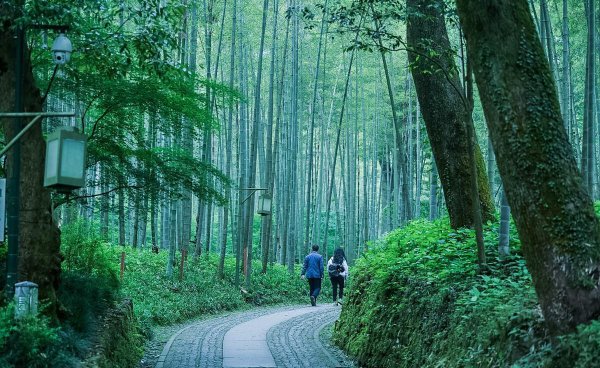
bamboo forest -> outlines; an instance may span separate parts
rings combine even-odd
[[[600,2],[590,0],[0,0],[0,367],[202,368],[265,367],[354,368],[533,367],[600,368]]]

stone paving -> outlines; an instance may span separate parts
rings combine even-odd
[[[269,330],[267,334],[267,340],[277,367],[333,368],[354,367],[352,361],[340,350],[329,342],[332,333],[323,333],[327,330],[331,329],[333,324],[339,318],[340,306],[329,306],[321,307],[317,306],[311,313],[298,316],[287,321],[279,324]]]
[[[341,367],[354,367],[352,361],[328,341],[332,325],[339,316],[341,308],[331,305],[320,305],[316,307],[301,306],[276,307],[255,309],[250,311],[231,313],[213,318],[195,322],[175,332],[164,347],[155,368],[200,368],[244,367],[286,367],[292,368],[305,367],[318,368]]]

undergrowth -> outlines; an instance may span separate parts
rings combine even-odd
[[[484,274],[478,273],[474,232],[468,229],[452,230],[446,218],[435,222],[415,221],[404,228],[393,231],[370,248],[354,267],[354,286],[335,328],[334,341],[367,367],[600,367],[595,358],[600,348],[600,321],[580,326],[577,332],[554,339],[548,336],[530,277],[520,250],[520,244],[514,226],[511,227],[511,256],[501,260],[497,257],[497,225],[488,225],[484,236],[489,270]],[[596,208],[600,213],[600,203]]]
[[[120,263],[121,252],[125,252],[125,269],[121,289],[121,295],[132,298],[136,314],[147,325],[165,325],[177,323],[205,314],[269,304],[306,302],[307,285],[299,279],[299,271],[290,276],[285,267],[278,265],[269,268],[266,274],[260,273],[260,262],[253,262],[252,288],[248,291],[234,285],[235,259],[228,257],[225,264],[225,280],[220,280],[217,276],[218,257],[212,253],[209,257],[202,255],[196,259],[189,255],[185,263],[183,280],[179,279],[179,268],[181,253],[177,255],[172,277],[166,276],[168,252],[164,251],[155,254],[146,249],[135,249],[128,247],[110,247],[109,251],[115,265]],[[243,276],[240,283],[244,285]]]
[[[81,365],[124,368],[137,366],[142,353],[144,340],[150,336],[153,326],[175,324],[208,314],[260,305],[279,304],[308,303],[308,284],[300,279],[300,269],[291,275],[283,265],[271,265],[266,274],[262,274],[260,262],[253,262],[252,286],[248,289],[234,286],[235,258],[226,257],[224,281],[217,278],[218,257],[214,254],[200,256],[196,260],[191,255],[185,263],[183,279],[178,276],[181,253],[177,253],[173,276],[166,276],[168,252],[162,249],[157,255],[148,248],[135,248],[111,245],[100,238],[98,226],[80,221],[62,227],[61,251],[64,256],[61,285],[57,293],[61,304],[59,324],[51,322],[43,314],[17,321],[11,304],[0,303],[0,367],[76,367]],[[120,276],[121,252],[125,252],[125,267],[122,280]],[[324,282],[324,298],[331,294],[329,282]],[[132,303],[134,314],[127,310]],[[240,280],[242,287],[245,283],[242,275]],[[131,304],[121,302],[130,299]]]

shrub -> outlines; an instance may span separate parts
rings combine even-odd
[[[216,273],[218,257],[212,253],[208,258],[204,254],[195,260],[189,256],[185,266],[185,277],[179,281],[179,269],[175,268],[173,276],[168,278],[165,271],[169,252],[152,253],[147,249],[138,249],[119,247],[114,247],[109,250],[114,264],[118,264],[122,250],[126,252],[126,264],[121,293],[123,297],[133,298],[135,312],[145,326],[173,324],[205,314],[243,308],[253,305],[262,305],[288,302],[300,302],[308,289],[304,282],[299,277],[299,271],[294,275],[290,275],[285,267],[276,264],[264,275],[260,273],[260,262],[253,262],[253,288],[242,291],[234,286],[235,260],[229,256],[225,261],[225,280],[219,280]],[[242,275],[241,279],[242,287],[244,280]]]
[[[5,367],[71,367],[74,363],[73,357],[69,356],[63,348],[59,328],[51,327],[48,319],[43,316],[31,316],[18,320],[14,320],[14,308],[12,304],[0,309],[0,366]]]
[[[501,367],[513,365],[517,367],[597,367],[596,358],[600,345],[600,320],[580,326],[576,332],[554,339],[549,338],[530,277],[520,252],[520,245],[514,225],[511,229],[511,256],[503,260],[497,258],[497,225],[488,225],[484,235],[489,268],[487,274],[479,274],[476,261],[476,250],[473,230],[451,230],[447,218],[432,223],[425,221],[414,221],[404,228],[392,232],[375,244],[356,264],[354,286],[335,328],[334,341],[353,355],[366,367]],[[600,213],[600,204],[596,204],[596,210]]]
[[[112,261],[106,245],[94,230],[94,225],[86,222],[81,219],[70,224],[63,226],[61,230],[61,251],[64,257],[63,265],[63,269],[69,272],[76,272],[82,275],[104,279],[108,286],[116,288],[118,285],[116,266]]]
[[[95,325],[97,318],[103,314],[105,310],[113,305],[116,299],[119,285],[116,270],[116,265],[113,264],[107,247],[95,233],[92,224],[87,224],[81,220],[64,226],[61,235],[61,250],[64,256],[62,280],[59,292],[59,298],[63,306],[63,319],[66,324],[72,327],[78,332],[90,332],[90,328]]]

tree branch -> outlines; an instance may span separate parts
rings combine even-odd
[[[60,201],[55,202],[56,204],[54,208],[56,208],[61,205],[65,204],[82,199],[95,197],[102,196],[112,193],[112,192],[124,189],[143,189],[146,185],[125,185],[116,187],[108,191],[91,195],[85,195],[71,196],[67,195]]]

